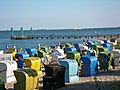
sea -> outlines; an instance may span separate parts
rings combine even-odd
[[[40,44],[42,47],[42,45],[53,46],[57,45],[59,43],[65,42],[78,43],[82,43],[84,39],[85,40],[88,40],[86,39],[92,40],[96,40],[92,38],[83,38],[85,37],[79,38],[68,38],[65,36],[74,36],[78,37],[83,36],[102,35],[106,36],[107,35],[120,34],[120,27],[113,27],[115,28],[111,27],[113,28],[94,28],[78,29],[48,29],[50,30],[44,29],[36,30],[32,30],[32,33],[31,30],[23,30],[22,32],[19,30],[15,30],[11,31],[9,30],[3,31],[5,30],[1,31],[0,32],[0,49],[2,50],[6,50],[6,46],[8,46],[10,48],[14,46],[15,45],[18,49],[22,48],[24,49],[28,47],[30,47],[37,48],[37,44]],[[49,37],[47,38],[30,39],[18,40],[11,40],[11,35],[28,35],[43,36],[43,37],[45,36],[49,36],[54,35],[52,36],[57,36],[66,37],[64,38],[53,38],[53,39]]]

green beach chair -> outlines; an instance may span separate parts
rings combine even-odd
[[[97,55],[98,55],[99,51],[98,48],[102,47],[99,45],[91,45],[91,48],[95,50]]]
[[[105,69],[103,70],[108,69],[112,69],[113,68],[114,69],[115,68],[114,61],[114,54],[110,52],[101,52],[98,54],[98,58],[100,69]],[[105,58],[107,59],[107,64],[103,62],[104,57]]]
[[[98,47],[98,52],[108,52],[108,49],[104,47]]]
[[[42,49],[45,53],[49,54],[50,52],[50,51],[47,46],[41,46],[41,51]]]
[[[67,52],[67,57],[68,59],[72,59],[77,61],[79,66],[80,66],[81,62],[80,59],[81,57],[79,52]]]
[[[72,47],[72,44],[70,43],[65,43],[65,47]]]

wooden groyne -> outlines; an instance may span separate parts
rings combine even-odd
[[[17,40],[26,39],[34,39],[34,36],[11,36],[11,39]]]
[[[66,39],[64,38],[71,39],[71,38],[75,39],[88,38],[86,39],[93,38],[101,38],[99,37],[108,38],[120,38],[120,34],[116,34],[114,35],[92,35],[94,36],[89,35],[85,36],[86,35],[82,36],[78,36],[70,35],[64,36],[50,35],[40,35],[42,36],[37,35],[33,35],[29,36],[31,35],[26,36],[28,35],[24,36],[18,36],[20,35],[16,36],[17,35],[11,36],[11,40],[16,40],[29,39]]]

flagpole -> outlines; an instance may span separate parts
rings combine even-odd
[[[33,31],[31,26],[30,31],[33,36]]]
[[[22,37],[23,37],[23,27],[20,28],[20,29]]]
[[[13,37],[13,28],[11,28],[12,35]]]

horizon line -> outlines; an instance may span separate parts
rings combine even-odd
[[[34,29],[33,27],[33,30],[57,30],[62,29],[60,30],[65,29],[73,29],[74,30],[79,29],[77,30],[82,29],[93,29],[106,28],[120,28],[120,26],[107,26],[109,27],[106,26],[104,27],[88,27],[82,28],[78,27],[68,28],[38,28]],[[10,29],[0,29],[0,31],[10,31]],[[13,29],[15,28],[13,27],[10,28],[14,28],[12,29],[17,31],[20,30],[21,26],[19,29]],[[30,30],[31,26],[29,29],[22,29],[25,30]]]

